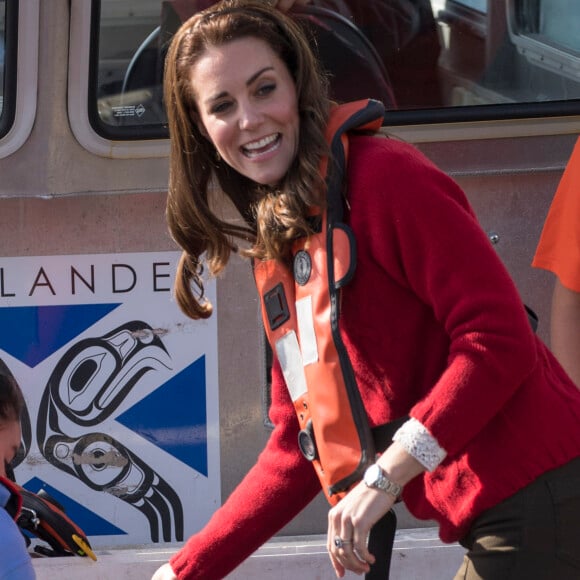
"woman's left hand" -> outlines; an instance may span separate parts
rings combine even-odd
[[[373,489],[366,486],[363,481],[355,487],[335,506],[329,511],[328,520],[328,528],[327,547],[332,564],[338,577],[343,577],[346,570],[361,574],[369,572],[371,564],[375,563],[375,556],[368,551],[367,544],[368,537],[372,526],[386,514],[396,501],[394,496],[381,490]],[[342,542],[342,547],[335,545],[335,538],[340,538]]]

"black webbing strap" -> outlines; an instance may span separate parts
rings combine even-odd
[[[524,304],[527,316],[534,333],[537,332],[538,325],[539,323],[539,319],[537,315],[534,310],[531,309],[531,308]]]
[[[388,580],[393,547],[397,524],[397,520],[395,512],[391,509],[372,528],[369,536],[368,549],[376,558],[375,562],[371,567],[369,572],[365,576],[365,580]]]
[[[389,510],[385,516],[375,524],[371,530],[369,538],[368,549],[376,558],[375,564],[371,566],[370,570],[365,576],[365,580],[388,580],[393,547],[397,524],[396,514],[393,510]],[[392,439],[395,433],[410,417],[404,416],[395,420],[376,427],[371,430],[375,446],[376,452],[382,452],[392,443]]]

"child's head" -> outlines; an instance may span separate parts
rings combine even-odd
[[[19,386],[9,369],[1,359],[0,362],[0,476],[5,477],[6,475],[5,466],[13,460],[20,446],[21,440],[21,434],[20,417],[25,405],[23,396]]]

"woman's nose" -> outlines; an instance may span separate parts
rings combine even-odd
[[[241,130],[250,130],[254,128],[260,124],[262,117],[261,113],[255,106],[249,105],[241,105],[239,112],[239,126]]]

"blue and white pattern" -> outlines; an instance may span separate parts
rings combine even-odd
[[[26,397],[28,416],[23,419],[23,447],[16,461],[16,477],[19,484],[37,493],[42,487],[64,507],[68,515],[85,531],[94,547],[181,541],[204,525],[220,502],[216,315],[206,321],[190,321],[180,311],[170,295],[179,252],[156,253],[0,258],[0,355],[20,383]],[[205,285],[209,298],[215,306],[215,283]]]

